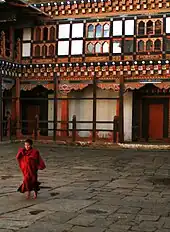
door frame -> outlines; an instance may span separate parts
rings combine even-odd
[[[168,138],[169,120],[169,98],[143,98],[142,101],[142,138],[145,138],[147,141],[149,137],[149,105],[152,104],[163,104],[163,138]]]

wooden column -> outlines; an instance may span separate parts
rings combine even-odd
[[[2,81],[2,74],[0,71],[0,141],[2,141],[3,133],[3,96]]]
[[[119,108],[120,102],[118,98],[116,101],[116,115],[118,119],[119,117]],[[116,135],[116,143],[120,142],[119,141],[119,133],[117,130]]]
[[[123,97],[124,93],[124,77],[122,76],[120,76],[120,83],[119,98],[119,142],[122,143],[124,142],[124,101]]]
[[[12,102],[11,115],[11,119],[12,121],[16,121],[16,97],[15,99],[16,95],[16,88],[12,88]]]
[[[58,114],[58,100],[57,102],[58,94],[58,81],[56,73],[54,73],[54,119],[53,117],[54,122],[53,129],[54,127],[53,136],[53,140],[56,141],[57,133],[57,124],[58,116],[57,118]]]
[[[96,76],[94,76],[93,79],[93,126],[92,141],[95,142],[96,140],[96,91],[97,87],[96,80]]]
[[[67,96],[68,98],[68,93],[66,92],[62,92],[61,99],[62,97],[61,104],[61,121],[65,121],[61,123],[61,129],[65,130],[63,131],[61,131],[61,136],[66,137],[64,136],[68,136],[68,130],[67,132],[68,126],[68,117],[69,119],[68,114],[69,110],[68,106],[69,107]]]
[[[20,107],[20,80],[18,76],[16,79],[16,137],[19,138],[21,137],[21,125],[20,121],[21,119],[20,114],[21,116]]]
[[[116,102],[116,116],[119,116],[119,99],[117,99]]]
[[[10,27],[10,58],[14,59],[14,31],[13,27]]]

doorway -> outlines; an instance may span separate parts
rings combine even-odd
[[[169,107],[169,99],[167,98],[160,98],[156,99],[148,98],[144,98],[142,102],[142,137],[146,139],[155,140],[160,140],[164,138],[168,138],[168,129],[169,121],[168,117]]]
[[[149,107],[149,138],[152,139],[162,139],[163,137],[163,104],[150,104]]]

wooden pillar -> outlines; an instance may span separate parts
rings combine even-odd
[[[67,96],[68,98],[68,94],[67,92],[63,92],[61,96],[62,100],[61,101],[61,121],[64,121],[61,124],[61,129],[65,130],[63,131],[61,131],[61,136],[66,137],[64,136],[68,136],[68,117],[69,119],[68,114],[69,110],[68,106],[69,107]]]
[[[116,101],[116,115],[119,119],[119,106],[120,102],[118,98]],[[120,142],[119,141],[119,133],[117,130],[116,135],[116,143]]]
[[[20,114],[21,116],[20,107],[20,80],[18,76],[16,79],[16,137],[19,138],[21,137],[21,122],[20,124],[21,119]]]
[[[120,83],[119,98],[119,142],[122,143],[124,142],[124,101],[123,97],[124,93],[124,77],[122,76],[120,76]]]
[[[10,100],[12,100],[11,115],[11,119],[12,121],[16,121],[16,97],[15,99],[16,95],[16,88],[12,88],[12,99]]]
[[[10,56],[13,60],[15,58],[14,49],[15,45],[14,40],[14,28],[12,27],[10,27]]]
[[[2,81],[2,74],[0,71],[0,141],[2,141],[3,133],[3,96]]]
[[[94,76],[93,79],[93,128],[92,141],[95,142],[96,140],[96,91],[97,87],[96,80],[96,76]]]
[[[116,102],[116,116],[119,116],[119,99],[117,99]]]
[[[1,33],[1,53],[2,57],[5,57],[6,55],[6,49],[5,38],[5,34],[3,30]]]
[[[58,114],[58,100],[57,102],[58,94],[58,82],[56,73],[54,73],[54,116],[53,121],[54,119],[53,124],[54,122],[53,129],[54,127],[53,134],[53,140],[56,141],[57,133],[57,126],[58,116],[57,118]]]

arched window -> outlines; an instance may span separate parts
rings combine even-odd
[[[45,27],[43,31],[43,40],[46,41],[48,40],[48,28]]]
[[[150,40],[149,39],[146,43],[146,51],[153,51],[153,42]]]
[[[89,53],[93,53],[94,51],[94,45],[92,43],[88,43],[87,48],[87,52]]]
[[[52,27],[50,29],[50,40],[53,41],[56,39],[55,33],[55,29],[56,28]]]
[[[94,27],[91,23],[88,27],[88,38],[93,38],[94,36]]]
[[[40,56],[40,46],[38,45],[36,45],[35,50],[35,56],[38,57]]]
[[[104,42],[102,46],[103,53],[109,53],[109,44],[106,42]]]
[[[158,38],[154,43],[154,50],[157,51],[161,51],[161,42]]]
[[[147,23],[147,35],[153,34],[153,23],[150,19]]]
[[[37,27],[39,28],[36,28],[36,36],[35,40],[38,41],[42,40],[41,39],[41,28]]]
[[[143,21],[140,21],[139,25],[138,23],[138,34],[140,35],[144,35],[145,33],[145,23]]]
[[[55,48],[54,50],[54,45],[51,44],[49,47],[49,56],[54,56],[54,52]]]
[[[161,34],[161,33],[162,29],[161,31],[162,25],[162,24],[160,20],[157,20],[155,23],[155,34]]]
[[[102,26],[99,24],[98,24],[95,29],[95,37],[97,38],[102,37]]]
[[[144,41],[140,40],[138,43],[138,50],[139,52],[143,52],[144,50]]]
[[[43,45],[42,50],[42,56],[45,56],[43,57],[47,56],[47,49],[46,45]]]
[[[103,36],[105,37],[109,37],[109,34],[110,28],[108,24],[105,24],[103,28]]]
[[[95,53],[101,53],[101,49],[102,47],[100,43],[96,43],[95,46]]]

